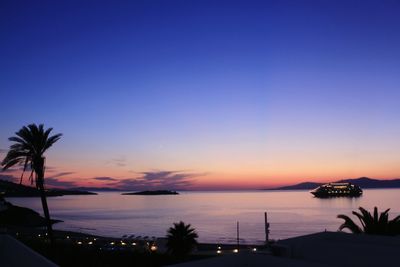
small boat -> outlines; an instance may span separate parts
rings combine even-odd
[[[316,197],[321,197],[319,198],[330,197],[337,197],[341,196],[350,197],[357,197],[361,196],[363,192],[361,188],[359,186],[349,183],[329,183],[320,186],[312,191],[310,192]]]

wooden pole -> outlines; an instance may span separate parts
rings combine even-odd
[[[268,222],[267,212],[264,213],[265,217],[265,242],[267,246],[269,243],[269,228],[270,224]]]
[[[239,249],[239,221],[237,221],[237,249]]]

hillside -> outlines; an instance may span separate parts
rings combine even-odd
[[[310,190],[315,188],[321,185],[322,185],[322,183],[310,182],[304,182],[298,184],[286,186],[276,188],[268,189],[266,190]]]
[[[0,180],[0,192],[3,197],[39,197],[39,191],[34,187],[27,186],[7,181]],[[54,189],[50,189],[46,191],[46,196],[51,197],[55,196],[72,195],[96,195],[96,193],[86,191],[74,190]]]
[[[15,206],[8,202],[2,201],[2,208],[0,211],[0,226],[12,226],[35,227],[42,227],[46,225],[45,218],[35,211],[28,208],[23,207]],[[57,220],[51,220],[52,224],[57,223],[63,221]]]
[[[348,182],[359,186],[363,189],[382,188],[400,188],[400,179],[382,180],[378,179],[374,179],[366,177],[359,177],[361,178],[351,179],[342,179],[344,180],[334,181],[335,182]],[[304,182],[298,184],[268,189],[266,190],[310,190],[315,188],[325,183],[309,182]]]
[[[352,179],[346,179],[338,181],[339,182],[347,182],[352,183],[361,187],[362,188],[400,188],[400,179],[382,180],[369,178],[367,177],[360,177],[362,178]]]

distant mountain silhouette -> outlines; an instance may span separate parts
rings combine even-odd
[[[324,183],[310,182],[305,182],[301,183],[293,185],[280,187],[269,189],[266,190],[310,190],[315,188],[323,184]]]
[[[36,197],[40,196],[39,190],[34,187],[27,186],[20,184],[15,183],[8,181],[0,180],[0,193],[2,193],[3,197]],[[52,196],[75,195],[96,195],[96,193],[89,192],[87,191],[77,190],[55,189],[47,189],[46,192],[46,196]]]
[[[369,178],[367,177],[360,177],[362,178],[352,179],[346,179],[338,181],[339,182],[348,182],[359,186],[362,188],[400,188],[400,179],[382,180]]]
[[[400,188],[400,179],[382,180],[378,179],[374,179],[366,177],[359,177],[361,178],[349,179],[345,179],[333,182],[348,182],[359,186],[363,189],[374,188]],[[269,189],[266,190],[310,190],[315,188],[321,185],[327,183],[307,182],[297,184]]]

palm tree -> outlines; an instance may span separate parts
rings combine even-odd
[[[42,204],[47,226],[48,234],[51,241],[53,241],[53,234],[49,211],[47,203],[44,185],[45,161],[44,153],[48,149],[57,141],[58,141],[63,134],[58,134],[51,136],[50,135],[52,128],[45,130],[43,124],[38,125],[34,124],[30,124],[27,126],[22,127],[19,131],[15,133],[15,136],[9,138],[9,141],[14,142],[10,147],[6,156],[1,163],[3,170],[5,170],[15,165],[23,165],[23,170],[20,181],[21,184],[25,171],[29,168],[31,171],[29,178],[32,184],[35,182],[36,188],[39,190]]]
[[[198,235],[193,227],[192,229],[190,224],[186,224],[181,221],[178,223],[174,223],[174,226],[168,229],[167,234],[167,241],[166,245],[169,252],[173,255],[177,257],[183,257],[187,255],[196,247]]]
[[[386,210],[379,215],[377,207],[374,208],[373,215],[362,207],[359,207],[360,212],[353,211],[352,214],[358,218],[361,223],[361,227],[354,222],[351,218],[347,216],[342,214],[336,217],[343,219],[344,223],[339,227],[339,231],[347,228],[349,230],[353,233],[358,234],[362,233],[376,235],[396,235],[400,234],[400,215],[389,221],[389,209]]]

